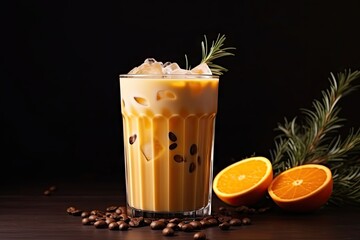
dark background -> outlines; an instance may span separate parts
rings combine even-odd
[[[219,33],[226,35],[225,45],[236,47],[235,56],[221,59],[217,62],[230,70],[220,77],[219,110],[216,124],[215,157],[215,172],[234,161],[253,155],[270,156],[270,150],[274,148],[275,127],[286,118],[291,119],[299,114],[301,108],[311,108],[313,99],[321,99],[321,91],[329,88],[330,72],[337,73],[347,69],[360,70],[360,36],[359,31],[360,1],[223,1],[184,2],[163,1],[1,1],[1,93],[0,97],[1,125],[1,184],[13,184],[34,181],[53,183],[65,180],[123,181],[123,149],[118,74],[127,72],[150,56],[160,61],[176,62],[185,67],[185,53],[193,67],[201,60],[201,43],[205,34],[210,41],[216,38]],[[359,127],[360,119],[359,112],[360,92],[356,91],[341,101],[341,116],[347,119],[346,128]]]

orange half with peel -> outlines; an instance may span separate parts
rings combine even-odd
[[[269,195],[278,206],[285,210],[295,212],[305,212],[314,211],[322,207],[327,202],[331,195],[333,187],[332,171],[326,166],[319,164],[304,164],[284,171],[275,177],[268,189]]]
[[[251,206],[255,205],[264,197],[273,178],[272,164],[267,158],[259,156],[244,159],[230,165],[219,172],[215,177],[213,183],[213,189],[218,198],[229,205],[236,206]]]

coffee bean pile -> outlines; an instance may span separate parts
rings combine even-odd
[[[129,217],[127,214],[126,207],[122,206],[109,206],[104,211],[95,209],[90,211],[84,211],[72,206],[66,210],[69,215],[81,217],[81,223],[84,225],[89,225],[99,229],[104,229],[125,231],[131,228],[148,227],[152,230],[157,230],[161,231],[163,236],[174,236],[176,231],[191,232],[195,232],[193,238],[199,240],[206,239],[206,234],[201,230],[211,227],[217,227],[221,230],[228,230],[234,226],[251,225],[252,221],[249,215],[256,213],[262,213],[270,208],[262,208],[256,209],[243,206],[235,208],[229,209],[225,207],[220,207],[217,212],[209,216],[199,219],[161,218],[157,219],[153,218],[135,217]]]

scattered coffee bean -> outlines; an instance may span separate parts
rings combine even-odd
[[[200,231],[200,232],[195,233],[193,237],[194,240],[206,240],[206,234],[204,232]]]
[[[53,185],[51,186],[43,192],[43,195],[47,196],[51,196],[53,193],[54,192],[58,189],[57,188],[55,185]]]
[[[252,224],[251,219],[247,217],[244,217],[242,220],[242,224],[244,225],[248,225]]]
[[[85,225],[91,225],[93,222],[88,218],[82,218],[82,224]]]
[[[238,218],[232,218],[229,222],[230,225],[233,226],[241,226],[242,224],[242,220]]]
[[[168,224],[167,222],[166,228],[170,228],[175,229],[177,228],[177,224],[173,222],[169,222]]]
[[[167,227],[166,227],[162,230],[162,234],[165,236],[173,236],[175,232],[173,228]]]
[[[119,224],[119,230],[120,230],[124,231],[129,229],[129,224],[125,222],[123,222]]]
[[[116,222],[112,222],[108,224],[108,228],[111,230],[118,230],[119,228],[119,224]]]
[[[152,221],[150,225],[151,229],[154,230],[161,230],[165,228],[166,227],[166,223],[164,221],[156,220],[154,221]]]
[[[219,228],[222,230],[228,230],[230,228],[230,224],[228,222],[224,222],[220,224],[219,223]]]
[[[181,228],[182,231],[187,232],[193,231],[194,229],[193,225],[190,224],[190,223],[186,223],[182,225]]]
[[[193,220],[195,221],[190,221],[192,222],[188,223],[192,225],[194,230],[198,230],[202,228],[202,223],[201,225],[200,221],[199,221]]]
[[[97,220],[94,224],[95,227],[98,228],[106,228],[108,226],[106,222],[103,220]]]
[[[43,194],[46,196],[50,196],[52,192],[49,190],[45,190]]]

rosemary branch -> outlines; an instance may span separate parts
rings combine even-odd
[[[223,47],[227,36],[218,34],[218,36],[216,40],[212,42],[210,49],[209,48],[208,41],[206,35],[204,35],[204,41],[201,42],[202,54],[202,58],[201,63],[206,63],[210,69],[213,75],[222,75],[223,73],[228,71],[228,69],[219,65],[214,63],[213,61],[219,58],[221,58],[227,56],[234,56],[234,53],[229,52],[230,50],[234,50],[237,48],[233,47]],[[186,65],[186,69],[189,69],[187,55],[185,55]]]
[[[346,203],[360,204],[360,127],[356,132],[352,127],[345,138],[340,135],[338,130],[343,127],[344,119],[338,116],[340,111],[339,100],[359,87],[352,85],[354,80],[360,78],[360,71],[351,72],[350,70],[338,73],[336,78],[331,72],[330,87],[327,91],[322,91],[322,101],[316,100],[313,101],[313,110],[307,109],[302,109],[302,119],[296,117],[289,121],[285,118],[284,123],[278,125],[275,130],[280,131],[279,135],[275,137],[275,149],[270,152],[275,176],[285,170],[295,166],[310,163],[314,163],[326,165],[332,170],[334,183],[333,193],[330,202],[339,205]],[[299,124],[299,120],[304,120]]]

